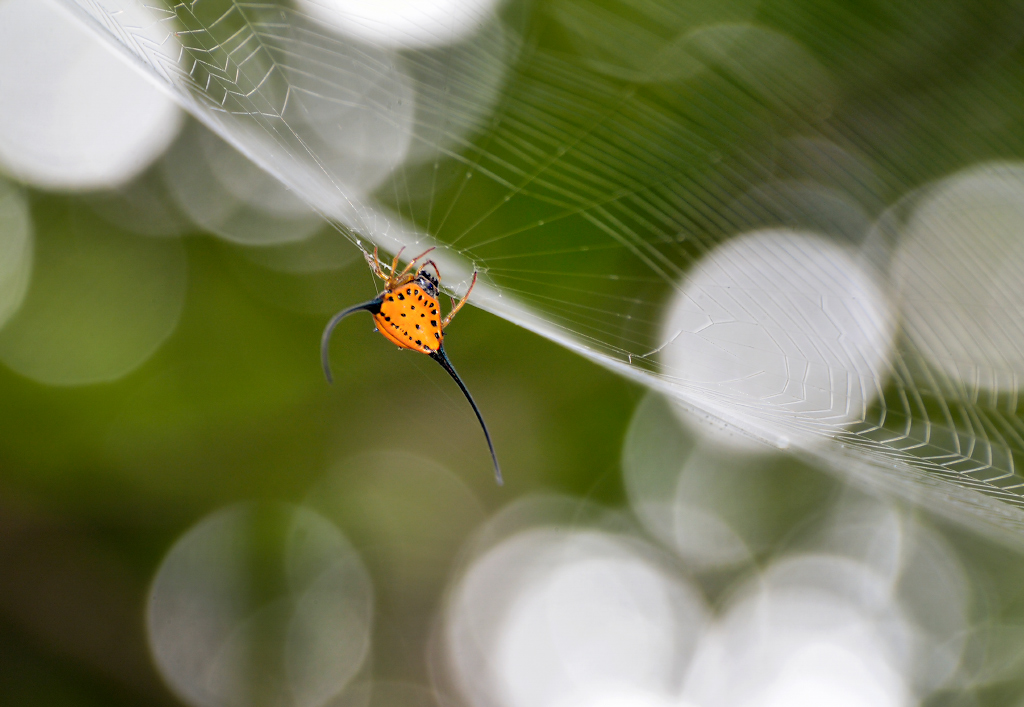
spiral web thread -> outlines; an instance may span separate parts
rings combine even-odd
[[[774,444],[787,444],[854,480],[911,496],[965,523],[1017,537],[1023,528],[1024,484],[1014,460],[1024,449],[1017,393],[997,393],[937,371],[901,333],[884,365],[850,376],[842,365],[861,356],[855,345],[839,339],[822,364],[827,379],[848,381],[832,390],[815,389],[800,362],[790,357],[792,383],[830,398],[818,410],[800,393],[780,401],[746,399],[732,391],[675,377],[659,368],[659,354],[674,338],[660,327],[667,303],[692,281],[696,264],[719,244],[750,229],[782,225],[815,230],[854,249],[881,274],[893,246],[885,227],[858,233],[858,214],[878,215],[888,203],[935,175],[908,164],[881,136],[847,114],[833,113],[839,89],[833,76],[804,46],[783,31],[745,25],[757,7],[751,2],[726,3],[705,25],[666,37],[654,28],[693,21],[674,15],[674,4],[638,0],[625,15],[588,2],[550,2],[523,16],[506,7],[500,19],[483,15],[472,38],[446,47],[405,49],[355,42],[290,6],[218,0],[160,4],[147,0],[62,0],[203,122],[309,202],[360,248],[436,245],[448,285],[465,288],[470,262],[482,272],[474,303],[562,343],[605,366],[668,393],[696,414],[733,424]],[[372,133],[406,135],[415,157],[351,169],[351,152],[334,156],[322,126],[340,122],[333,111]],[[938,95],[920,120],[901,122],[951,165],[960,165],[936,122],[962,120],[959,97]],[[807,202],[810,193],[843,196],[839,208],[817,208],[829,200]],[[1006,155],[1014,148],[990,136],[987,142]],[[361,189],[371,172],[375,187]],[[409,123],[409,95],[416,106]]]

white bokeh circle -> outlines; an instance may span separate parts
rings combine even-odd
[[[655,393],[649,393],[636,408],[626,436],[622,454],[623,479],[631,508],[649,532],[674,550],[691,570],[719,570],[741,565],[752,559],[750,548],[738,532],[720,512],[719,497],[693,496],[692,485],[682,484],[684,472],[700,448],[700,440],[680,423],[670,401]]]
[[[1024,298],[1024,216],[1024,163],[993,163],[975,167],[941,181],[923,196],[901,232],[893,263],[893,276],[907,335],[927,361],[966,390],[1017,391],[1024,381],[1024,310],[1018,305]]]
[[[911,707],[912,695],[905,680],[912,634],[892,596],[887,578],[877,576],[870,567],[848,559],[820,554],[808,554],[785,558],[735,592],[716,625],[704,637],[689,672],[683,694],[694,703],[726,707],[838,705],[844,707]]]
[[[281,115],[307,150],[315,154],[318,168],[329,173],[336,187],[341,186],[352,200],[372,192],[392,176],[407,157],[417,128],[417,93],[412,70],[413,62],[379,47],[349,46],[340,55],[332,57],[330,69],[324,70],[322,58],[313,44],[292,56],[284,71],[289,87],[289,99]]]
[[[895,319],[886,293],[867,266],[850,248],[816,234],[785,229],[767,229],[736,237],[716,248],[694,266],[668,306],[662,329],[661,365],[663,374],[678,386],[680,396],[755,434],[784,446],[790,436],[815,431],[835,432],[847,424],[865,420],[868,407],[884,386],[894,338]]]
[[[18,178],[39,187],[64,190],[87,190],[113,187],[129,181],[159,156],[172,142],[182,122],[182,114],[175,103],[50,0],[3,0],[0,4],[0,166]]]
[[[299,9],[328,24],[338,31],[365,43],[396,49],[419,49],[451,44],[472,34],[492,17],[500,0],[377,0],[370,2],[359,0],[298,0]]]
[[[693,431],[680,422],[674,401],[651,391],[637,407],[626,435],[622,456],[623,479],[631,508],[645,528],[674,552],[690,572],[715,573],[737,570],[778,547],[807,517],[817,514],[834,492],[833,479],[780,455],[740,453],[734,445],[726,446]]]
[[[334,701],[356,676],[368,654],[372,615],[372,588],[366,568],[347,540],[332,523],[310,510],[279,504],[265,505],[241,504],[212,513],[182,536],[164,559],[151,588],[146,614],[149,643],[158,669],[173,691],[193,707],[240,707],[253,704],[253,694],[260,695],[259,704],[275,704],[281,707],[321,707]]]
[[[498,702],[513,707],[550,707],[584,704],[600,695],[621,694],[640,704],[662,704],[676,692],[685,666],[706,620],[706,608],[698,590],[666,571],[640,543],[596,531],[536,529],[517,534],[490,549],[471,565],[459,583],[448,605],[446,635],[449,664],[462,694],[476,703]]]
[[[65,210],[54,208],[38,213],[31,281],[23,302],[0,332],[0,362],[24,377],[49,385],[72,386],[108,382],[121,378],[143,365],[176,330],[184,305],[188,281],[188,266],[184,246],[180,240],[143,238],[117,230],[80,207],[70,206]]]
[[[264,246],[305,241],[323,226],[323,219],[284,186],[210,131],[197,123],[191,122],[161,162],[160,174],[178,208],[196,225],[228,241],[244,245]]]

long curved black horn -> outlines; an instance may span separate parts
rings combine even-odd
[[[498,485],[503,485],[503,478],[489,432],[481,414],[476,404],[468,390],[452,366],[442,346],[437,350],[429,355],[441,365],[456,382],[469,402],[479,421],[483,430],[492,458],[494,466],[496,480]]]
[[[329,321],[322,335],[321,344],[321,356],[323,369],[328,383],[334,383],[330,369],[329,352],[329,343],[331,335],[334,329],[342,319],[353,313],[364,310],[368,311],[372,314],[378,314],[380,311],[382,299],[378,297],[372,301],[357,305],[342,311],[337,314]]]

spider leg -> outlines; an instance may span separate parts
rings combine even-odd
[[[465,304],[476,283],[477,279],[478,273],[474,271],[472,280],[468,290],[462,298],[449,313],[442,322],[441,328],[442,330],[447,326],[457,313]]]
[[[375,275],[386,283],[388,278],[386,273],[384,273],[384,266],[381,262],[380,257],[377,253],[377,246],[374,246],[374,254],[371,256],[368,252],[361,255],[365,257],[370,268],[374,275]]]
[[[393,277],[395,275],[398,262],[400,257],[405,248],[403,245],[395,255],[392,261],[390,269]]]
[[[387,276],[383,272],[381,264],[379,260],[377,247],[375,245],[372,257],[364,252],[364,257],[372,271],[375,275],[384,280],[387,280]]]
[[[503,485],[503,478],[490,435],[482,416],[475,402],[464,384],[452,366],[445,352],[442,344],[437,351],[432,352],[429,356],[441,365],[450,376],[454,379],[469,402],[481,425],[491,454],[494,467],[496,480],[498,485]]]
[[[437,277],[438,282],[440,282],[442,278],[437,265],[433,260],[426,260],[423,264],[419,269],[420,273],[421,272],[426,269],[427,266],[432,266],[435,270]]]
[[[396,277],[400,279],[409,273],[415,266],[418,261],[435,249],[433,246],[408,262],[404,269]]]
[[[329,354],[329,344],[331,335],[334,329],[342,319],[358,311],[364,310],[368,311],[372,314],[379,314],[383,298],[379,297],[368,302],[351,307],[338,313],[329,321],[322,335],[321,344],[321,359],[324,372],[328,383],[334,383],[330,369]]]

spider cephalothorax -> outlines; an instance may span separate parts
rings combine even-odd
[[[401,249],[390,264],[390,275],[386,275],[375,248],[372,256],[365,254],[372,272],[385,281],[384,291],[373,300],[342,311],[333,317],[324,330],[321,345],[322,362],[328,382],[332,381],[329,363],[329,342],[332,331],[342,319],[355,312],[365,310],[372,314],[379,332],[387,339],[401,348],[414,350],[428,355],[439,363],[456,382],[470,403],[483,429],[491,454],[498,483],[502,484],[502,477],[490,436],[481,414],[470,394],[450,363],[443,347],[444,330],[456,314],[465,304],[477,281],[477,274],[474,270],[471,283],[464,297],[457,303],[452,300],[453,307],[446,317],[441,317],[438,299],[440,280],[440,273],[435,262],[427,259],[418,269],[416,264],[434,249],[429,249],[409,262],[401,272],[396,271]],[[429,272],[428,267],[433,267],[434,273]]]
[[[431,296],[436,298],[439,293],[439,278],[436,274],[428,272],[424,266],[419,272],[414,280],[423,290]]]

